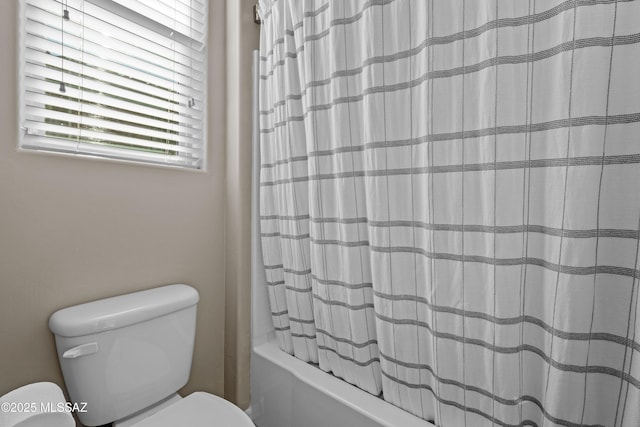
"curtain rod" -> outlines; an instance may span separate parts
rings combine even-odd
[[[253,6],[254,22],[259,25],[261,24],[261,19],[259,11],[259,6],[260,5],[256,4]]]

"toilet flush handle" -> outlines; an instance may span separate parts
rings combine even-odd
[[[62,357],[66,359],[73,359],[82,356],[93,354],[98,352],[98,346],[97,342],[92,342],[77,346],[67,350],[63,353]]]

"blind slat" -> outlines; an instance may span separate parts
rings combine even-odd
[[[43,52],[51,52],[52,56],[61,57],[64,49],[64,57],[69,59],[70,63],[96,61],[107,65],[108,69],[121,70],[131,73],[138,78],[153,78],[157,84],[161,84],[175,80],[183,84],[201,75],[204,64],[197,58],[182,64],[174,61],[185,60],[185,57],[165,57],[150,55],[139,49],[122,46],[118,49],[110,48],[110,41],[93,41],[89,39],[83,39],[74,35],[65,33],[64,38],[64,46],[61,45],[61,36],[59,32],[40,23],[32,21],[30,31],[27,35],[27,45]]]
[[[127,99],[121,99],[113,97],[108,97],[101,93],[96,93],[75,89],[68,85],[65,94],[59,93],[59,83],[57,82],[32,79],[29,82],[29,88],[24,94],[25,100],[29,100],[32,94],[43,94],[49,98],[69,97],[75,99],[81,99],[85,102],[128,112],[135,117],[142,115],[155,118],[162,121],[170,121],[175,122],[186,127],[202,129],[202,122],[197,116],[193,117],[185,114],[180,115],[169,111],[146,106],[141,103],[132,103]],[[55,106],[58,100],[48,99],[48,103]]]
[[[139,161],[160,164],[197,168],[202,163],[202,159],[195,157],[161,154],[151,152],[139,151],[126,148],[107,145],[81,143],[75,144],[69,144],[68,141],[49,137],[45,137],[34,135],[27,144],[23,144],[23,148],[51,151],[60,153],[93,155],[103,157],[124,160]]]
[[[92,82],[113,87],[113,91],[117,91],[120,95],[124,92],[132,92],[131,97],[135,97],[136,92],[160,100],[168,100],[172,103],[187,103],[188,99],[198,95],[198,87],[190,87],[185,84],[175,84],[171,87],[162,87],[144,82],[139,79],[134,79],[112,71],[107,71],[103,68],[95,68],[72,63],[64,64],[64,77],[61,68],[62,64],[60,58],[54,58],[57,63],[52,63],[50,55],[37,51],[28,50],[26,60],[25,71],[31,75],[52,80],[59,80],[63,77],[66,82],[75,81],[83,86]],[[112,93],[109,89],[104,91]]]
[[[198,143],[197,139],[188,136],[175,133],[169,130],[163,132],[146,127],[134,126],[129,125],[120,120],[116,121],[108,120],[98,116],[93,117],[89,116],[80,117],[75,114],[27,105],[25,111],[25,118],[29,121],[36,121],[44,123],[48,123],[47,121],[54,121],[76,124],[76,128],[70,128],[76,133],[84,132],[84,129],[88,127],[102,130],[104,134],[115,134],[116,132],[120,134],[134,135],[143,141],[148,140],[164,140],[184,144],[190,147],[196,147]]]
[[[166,57],[183,56],[185,61],[189,59],[191,51],[199,52],[202,47],[201,42],[197,42],[193,39],[174,39],[168,34],[159,34],[141,30],[136,24],[127,26],[117,25],[110,21],[104,21],[105,10],[94,8],[94,12],[99,15],[94,16],[86,12],[78,11],[70,14],[70,19],[63,22],[60,18],[60,9],[53,4],[48,2],[28,7],[26,13],[29,20],[40,23],[55,30],[55,38],[59,39],[63,26],[65,34],[71,34],[88,39],[96,39],[102,42],[111,41],[121,43],[132,48],[139,47],[148,51],[152,54]],[[184,62],[183,58],[178,60]]]
[[[129,121],[136,112],[121,112],[114,108],[89,103],[84,99],[82,103],[76,100],[61,98],[55,100],[55,104],[51,103],[51,96],[42,94],[30,92],[26,99],[26,106],[41,108],[43,109],[47,107],[81,112],[85,114],[107,118],[114,122],[121,121]],[[139,125],[154,128],[158,128],[163,129],[168,132],[176,132],[186,135],[200,135],[200,131],[198,128],[185,126],[169,119],[163,120],[135,114],[136,121]],[[48,110],[44,110],[41,115],[45,117]]]
[[[191,36],[191,34],[199,23],[189,19],[192,12],[183,3],[175,2],[171,2],[174,4],[167,4],[157,0],[113,0],[117,3],[139,14],[147,17],[175,31],[187,36]]]
[[[84,79],[78,76],[68,74],[64,72],[64,76],[58,71],[31,64],[27,62],[24,67],[25,75],[30,78],[36,79],[40,78],[50,81],[58,82],[62,78],[67,85],[69,90],[77,90],[81,92],[91,91],[105,97],[117,97],[118,99],[127,100],[133,104],[141,104],[163,110],[173,112],[179,115],[180,108],[180,104],[179,100],[186,104],[188,97],[184,95],[175,94],[175,100],[145,94],[118,87],[102,82],[90,79]],[[26,79],[26,84],[30,81]]]
[[[182,35],[176,39],[195,44],[204,43],[206,36],[206,25],[200,26],[195,21],[190,28],[177,31],[164,23],[155,21],[156,25],[146,25],[154,22],[152,18],[146,15],[139,13],[128,7],[129,0],[118,2],[114,0],[64,0],[65,8],[69,11],[70,19],[75,15],[96,19],[110,25],[117,27],[130,34],[121,39],[125,39],[130,35],[137,35],[153,42],[162,43],[155,40],[159,37],[172,37],[171,32]],[[58,0],[45,5],[40,2],[32,2],[38,6],[57,14],[62,8]],[[194,8],[193,13],[205,16],[206,4],[201,4],[198,8]],[[112,35],[119,36],[117,33]]]
[[[44,123],[37,121],[30,121],[27,116],[28,131],[29,135],[50,136],[59,139],[61,138],[68,139],[70,145],[75,145],[79,142],[86,142],[91,141],[95,144],[104,144],[118,146],[126,145],[132,149],[135,147],[183,153],[198,153],[197,147],[193,147],[161,143],[139,138],[135,138],[92,130],[79,130],[71,127],[52,123]]]

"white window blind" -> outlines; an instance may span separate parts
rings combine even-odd
[[[199,169],[204,167],[205,147],[207,0],[22,0],[20,119],[22,128],[20,146],[24,148],[166,164]]]

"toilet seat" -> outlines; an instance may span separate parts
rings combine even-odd
[[[221,398],[211,394],[203,392],[195,392],[145,419],[136,424],[132,427],[179,427],[183,426],[196,427],[255,427],[252,421],[241,409],[229,402]]]

